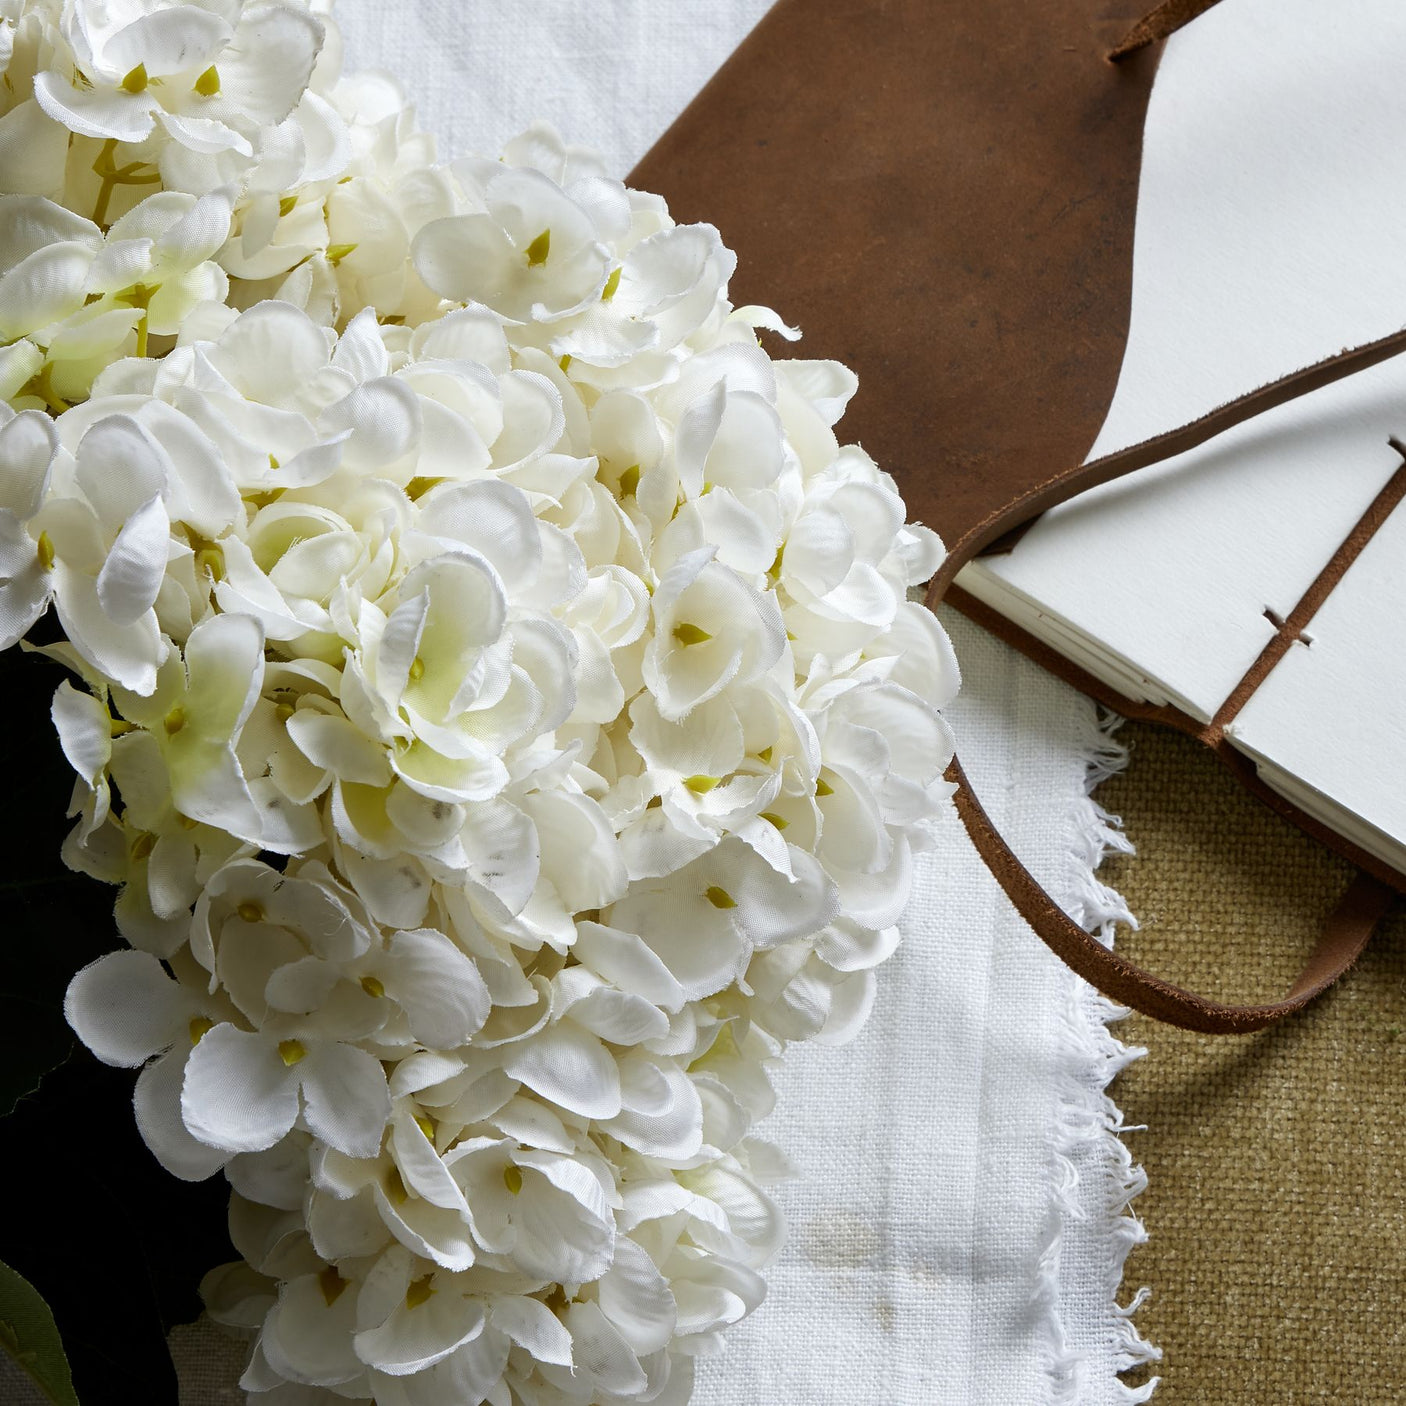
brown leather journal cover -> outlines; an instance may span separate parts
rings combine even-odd
[[[715,223],[739,256],[733,301],[765,303],[804,329],[797,355],[837,358],[859,372],[860,386],[843,426],[898,480],[912,514],[953,543],[986,512],[1054,469],[1080,462],[1093,442],[1113,393],[1126,338],[1141,135],[1155,61],[1151,49],[1115,66],[1104,57],[1147,5],[1097,0],[858,0],[781,0],[634,171],[632,183],[664,194],[677,218]]]

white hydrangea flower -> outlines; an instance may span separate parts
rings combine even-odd
[[[207,6],[172,0],[68,0],[61,12],[51,58],[34,77],[34,97],[47,116],[77,135],[117,143],[142,143],[160,128],[174,141],[197,152],[235,151],[251,155],[247,129],[278,124],[290,114],[307,86],[324,36],[321,22],[301,6],[257,0],[226,0]]]
[[[928,827],[944,806],[955,661],[938,622],[907,595],[937,568],[942,544],[906,517],[894,482],[834,429],[857,382],[834,362],[771,359],[756,330],[797,336],[771,312],[728,302],[734,258],[710,225],[676,225],[662,201],[607,178],[599,159],[538,124],[502,153],[441,163],[393,80],[343,74],[329,6],[288,0],[2,0],[0,51],[0,648],[22,640],[52,603],[64,640],[43,647],[72,670],[51,711],[75,778],[66,860],[119,888],[114,915],[127,946],[76,974],[66,1003],[70,1024],[103,1061],[134,1068],[141,1135],[175,1176],[231,1181],[231,1234],[244,1262],[207,1278],[211,1314],[256,1338],[243,1385],[253,1399],[373,1399],[389,1406],[686,1403],[696,1360],[760,1302],[782,1220],[764,1187],[788,1169],[752,1131],[773,1105],[769,1069],[791,1041],[849,1039],[865,1020]]]

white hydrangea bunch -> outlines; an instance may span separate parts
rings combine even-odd
[[[856,380],[836,363],[769,359],[755,329],[787,331],[770,312],[727,302],[733,259],[711,226],[676,226],[662,201],[607,178],[596,158],[536,126],[495,159],[440,163],[393,82],[341,74],[327,6],[276,0],[0,0],[0,647],[16,644],[52,604],[65,640],[45,647],[73,671],[52,703],[60,742],[77,775],[68,863],[119,887],[115,919],[127,946],[77,973],[66,1001],[70,1023],[100,1060],[135,1069],[138,1127],[157,1158],[179,1178],[227,1175],[238,1264],[214,1271],[204,1286],[212,1314],[255,1339],[243,1386],[257,1401],[374,1400],[382,1406],[686,1402],[695,1359],[757,1304],[782,1225],[764,1187],[787,1168],[751,1128],[772,1106],[767,1069],[791,1040],[843,1040],[862,1023],[908,893],[912,858],[946,799],[950,738],[940,714],[958,679],[943,630],[908,594],[941,560],[934,534],[909,524],[892,480],[833,431]]]

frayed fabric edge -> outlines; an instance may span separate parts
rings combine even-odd
[[[1132,1318],[1150,1292],[1140,1288],[1125,1306],[1118,1303],[1127,1255],[1148,1237],[1130,1204],[1146,1188],[1147,1178],[1122,1141],[1123,1116],[1106,1089],[1119,1072],[1146,1053],[1145,1048],[1122,1045],[1108,1026],[1128,1013],[1065,969],[1055,1057],[1059,1097],[1049,1136],[1053,1191],[1046,1242],[1037,1264],[1036,1306],[1045,1326],[1050,1406],[1146,1403],[1161,1379],[1130,1387],[1118,1374],[1161,1358],[1161,1350],[1144,1339]],[[1066,868],[1059,900],[1071,917],[1111,946],[1116,923],[1138,926],[1120,895],[1097,878],[1097,870],[1109,854],[1134,852],[1118,821],[1092,798],[1097,785],[1126,766],[1127,750],[1114,736],[1123,719],[1089,705],[1086,736],[1081,739],[1086,768],[1085,793],[1068,817]],[[1063,1263],[1076,1236],[1093,1266],[1080,1272],[1098,1279],[1100,1312],[1092,1334],[1067,1322],[1060,1286],[1068,1284],[1070,1266]]]

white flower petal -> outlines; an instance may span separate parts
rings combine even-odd
[[[315,1190],[309,1199],[307,1215],[309,1236],[317,1253],[327,1260],[335,1261],[344,1258],[375,1255],[390,1243],[390,1234],[378,1210],[372,1186],[368,1184],[355,1194],[344,1198]]]
[[[558,1317],[538,1299],[514,1295],[504,1295],[493,1299],[490,1308],[490,1320],[493,1325],[530,1353],[534,1359],[567,1367],[572,1366],[572,1340],[569,1332]]]
[[[354,1157],[374,1157],[380,1150],[383,1132],[390,1115],[390,1099],[382,1066],[374,1056],[355,1046],[329,1043],[309,1051],[305,1059],[293,1068],[301,1080],[308,1128],[332,1147]]]
[[[55,601],[64,631],[79,654],[115,684],[139,695],[150,695],[156,687],[157,670],[168,654],[169,647],[163,639],[154,612],[148,612],[129,625],[119,625],[103,611],[94,577],[68,569],[61,559],[53,572]]]
[[[659,1066],[669,1087],[670,1102],[663,1112],[652,1114],[627,1109],[603,1126],[607,1132],[646,1156],[685,1162],[698,1155],[703,1139],[703,1112],[699,1092],[686,1071],[670,1061]]]
[[[5,184],[10,191],[41,196],[59,195],[62,190],[69,132],[67,128],[49,117],[35,100],[29,99],[17,104],[0,119],[0,170],[5,171]]]
[[[21,520],[27,520],[39,510],[48,488],[50,468],[58,446],[58,437],[48,416],[36,411],[23,411],[0,427],[0,507],[12,513]]]
[[[247,1200],[282,1210],[300,1210],[305,1199],[309,1169],[309,1140],[304,1134],[294,1133],[266,1152],[237,1154],[227,1165],[227,1177],[233,1189]]]
[[[422,1128],[402,1107],[392,1118],[391,1151],[406,1187],[431,1204],[461,1214],[467,1225],[471,1224],[467,1205],[462,1191]]]
[[[220,189],[201,196],[155,240],[151,252],[152,263],[186,271],[214,257],[229,237],[233,206],[230,191]]]
[[[153,497],[126,519],[97,577],[97,595],[104,611],[116,625],[125,626],[136,624],[154,605],[164,577],[168,554],[170,522],[160,497]]]
[[[404,1009],[415,1038],[427,1048],[447,1050],[467,1043],[488,1017],[492,1001],[475,964],[447,936],[433,929],[394,932],[375,968],[389,996]]]
[[[544,1098],[584,1118],[610,1118],[620,1111],[619,1073],[614,1060],[595,1036],[566,1024],[550,1028],[508,1049],[503,1063],[504,1071]]]
[[[114,414],[102,417],[85,432],[76,450],[76,482],[106,529],[114,535],[129,516],[155,496],[163,496],[174,471],[168,456],[146,428],[129,414]]]
[[[90,694],[78,692],[66,679],[57,687],[51,707],[51,714],[64,754],[79,776],[91,787],[96,787],[109,762],[112,752],[111,717],[105,705]]]
[[[341,974],[334,965],[314,956],[307,956],[278,967],[269,977],[264,989],[264,998],[269,1008],[286,1013],[301,1014],[309,1013],[321,1007],[341,978]]]
[[[469,483],[447,484],[426,498],[421,510],[419,526],[428,533],[465,544],[492,563],[510,594],[516,594],[535,579],[542,557],[541,533],[526,496],[521,490],[501,481],[494,480]]]
[[[489,1406],[513,1406],[503,1378],[511,1345],[506,1335],[488,1328],[427,1370],[412,1376],[375,1378],[376,1400],[387,1406],[440,1406],[446,1402],[464,1403],[477,1401]]]
[[[104,1063],[121,1067],[135,1067],[170,1045],[183,1032],[183,1018],[191,1010],[191,1002],[153,956],[140,951],[118,951],[98,959],[78,972],[68,986],[64,1004],[65,1018],[84,1043]]]
[[[229,25],[216,14],[193,6],[171,6],[140,14],[111,35],[103,47],[103,60],[108,67],[124,74],[142,64],[150,75],[163,77],[191,70],[202,70],[211,64],[232,35]]]
[[[536,884],[540,863],[536,828],[522,811],[505,801],[495,800],[466,805],[462,839],[468,860],[467,876],[498,899],[510,915],[519,913],[526,904]]]
[[[150,91],[134,94],[104,86],[84,90],[76,88],[52,71],[46,70],[36,74],[34,81],[35,98],[49,117],[78,135],[104,140],[113,139],[122,142],[140,142],[150,134],[154,125],[153,113],[157,105]]]
[[[363,1366],[352,1349],[356,1296],[332,1269],[330,1293],[319,1274],[306,1274],[281,1285],[278,1301],[263,1323],[263,1351],[276,1371],[293,1382],[330,1386],[349,1381],[362,1374]]]
[[[430,879],[423,867],[415,863],[412,856],[403,855],[390,859],[371,858],[344,847],[341,853],[342,866],[358,897],[377,921],[396,928],[414,928],[424,922],[431,894]]]
[[[614,1252],[615,1223],[600,1184],[591,1170],[575,1159],[522,1149],[513,1156],[524,1175],[523,1191],[512,1199],[511,1218],[517,1236],[510,1253],[525,1273],[559,1282],[593,1282],[608,1270]]]
[[[8,649],[23,637],[46,610],[52,595],[52,574],[44,569],[34,554],[35,544],[21,524],[7,510],[0,510],[0,563],[13,564],[17,558],[25,563],[0,586],[0,650]]]
[[[629,1047],[665,1037],[670,1023],[660,1009],[638,996],[617,991],[607,986],[600,986],[568,1007],[571,1020],[608,1043]]]
[[[599,1305],[592,1302],[569,1304],[565,1314],[566,1325],[571,1334],[576,1374],[598,1391],[628,1398],[637,1396],[647,1387],[647,1379],[633,1351],[606,1317]]]
[[[612,829],[599,805],[586,796],[544,791],[523,798],[522,805],[537,829],[542,874],[552,882],[566,910],[573,913],[606,906],[624,893],[629,882],[626,868]]]
[[[144,1142],[165,1169],[184,1181],[203,1181],[225,1165],[228,1154],[199,1141],[191,1135],[181,1118],[182,1087],[189,1051],[178,1046],[146,1067],[137,1078],[133,1096],[136,1124]]]
[[[440,1207],[416,1197],[389,1199],[380,1184],[374,1187],[374,1200],[380,1221],[401,1245],[420,1258],[452,1271],[460,1271],[470,1268],[478,1257],[469,1217],[459,1210]]]
[[[402,1301],[383,1324],[357,1332],[353,1340],[356,1354],[364,1362],[390,1375],[402,1376],[422,1372],[483,1332],[487,1320],[482,1301],[465,1297],[441,1276],[434,1276],[428,1295],[411,1306]]]
[[[577,923],[577,941],[573,949],[579,961],[624,991],[631,992],[669,1011],[678,1011],[686,1001],[684,991],[662,960],[635,934],[588,921]]]
[[[0,334],[7,340],[40,330],[82,306],[92,254],[84,244],[65,242],[52,245],[32,253],[0,276]]]
[[[297,1066],[286,1065],[274,1043],[259,1035],[222,1022],[205,1033],[193,1050],[186,1068],[181,1098],[181,1115],[188,1130],[203,1143],[232,1152],[259,1151],[275,1145],[293,1126],[299,1111]]]
[[[387,476],[412,452],[419,440],[422,419],[418,397],[404,382],[392,377],[383,377],[356,387],[344,398],[325,411],[320,426],[329,434],[348,434],[343,449],[343,464],[350,469]],[[407,471],[399,480],[403,483],[411,474]]]
[[[632,1350],[641,1356],[667,1347],[673,1335],[676,1319],[675,1304],[667,1282],[647,1252],[634,1241],[622,1236],[617,1239],[613,1265],[599,1282],[599,1303],[602,1311]]]
[[[329,771],[344,781],[372,786],[386,786],[392,777],[384,746],[367,737],[343,717],[308,708],[295,712],[286,722],[287,732],[303,754],[318,768]]]
[[[221,87],[218,100],[229,112],[245,115],[259,126],[271,126],[283,121],[297,104],[308,84],[325,35],[324,25],[313,15],[284,3],[254,3],[244,8],[232,42],[218,56]]]

